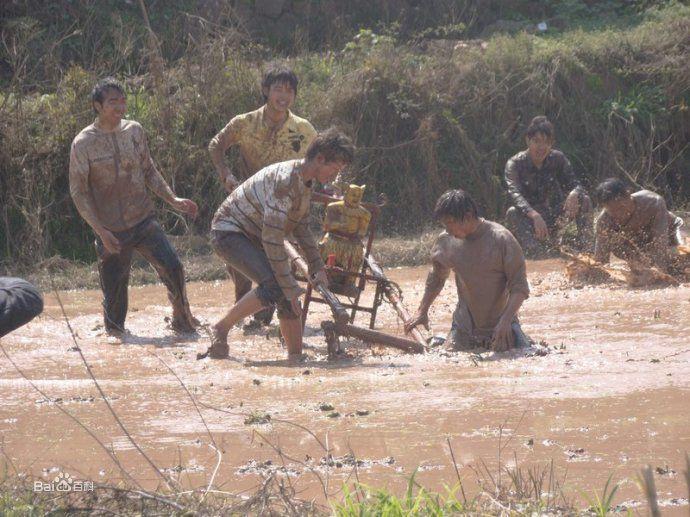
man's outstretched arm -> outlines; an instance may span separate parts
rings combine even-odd
[[[427,277],[425,285],[425,291],[421,302],[415,314],[404,323],[405,332],[409,332],[418,325],[421,324],[428,328],[428,310],[434,301],[443,289],[445,282],[449,275],[450,269],[435,261],[432,261],[432,268]]]

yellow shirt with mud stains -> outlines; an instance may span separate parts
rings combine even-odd
[[[208,147],[213,162],[217,169],[221,169],[226,165],[224,156],[227,149],[234,145],[238,145],[241,159],[236,175],[238,180],[243,181],[270,164],[301,158],[305,156],[307,148],[316,136],[316,132],[310,122],[288,111],[287,120],[276,130],[269,127],[264,120],[265,105],[257,110],[234,117],[211,141]]]

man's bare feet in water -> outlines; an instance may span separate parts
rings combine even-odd
[[[305,354],[301,353],[296,353],[298,354],[288,354],[288,365],[291,366],[297,366],[304,362],[307,358]]]
[[[212,331],[211,345],[207,352],[209,356],[213,359],[226,359],[229,355],[229,347],[227,341],[227,334],[224,335],[220,333],[214,328]]]

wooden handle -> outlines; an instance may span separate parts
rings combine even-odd
[[[404,322],[410,319],[411,315],[393,288],[387,283],[383,293],[393,306],[400,319]],[[389,282],[382,269],[371,255],[365,258],[373,276],[382,281]],[[410,333],[417,343],[423,347],[427,346],[426,340],[421,332],[418,328],[413,328]]]
[[[349,318],[347,311],[342,305],[337,298],[327,287],[320,284],[312,283],[310,277],[307,264],[291,243],[284,241],[286,251],[296,269],[312,284],[313,288],[317,291],[330,307],[335,321],[340,324],[346,324]]]

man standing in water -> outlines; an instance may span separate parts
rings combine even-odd
[[[212,223],[212,243],[218,255],[231,267],[255,282],[257,287],[245,294],[213,328],[213,339],[209,353],[212,358],[226,358],[229,352],[227,340],[230,329],[238,322],[262,309],[277,307],[280,329],[288,350],[288,358],[292,363],[300,360],[302,353],[302,329],[300,297],[304,291],[297,283],[292,273],[289,259],[284,246],[284,239],[294,237],[304,254],[314,281],[325,285],[327,281],[323,261],[309,227],[309,214],[312,191],[316,181],[323,184],[332,181],[353,160],[354,148],[350,140],[340,132],[332,128],[318,135],[306,150],[306,158],[277,163],[267,166],[236,188],[217,210]]]
[[[524,256],[521,247],[511,233],[501,225],[479,217],[476,205],[469,195],[461,190],[452,190],[445,193],[438,199],[434,212],[434,218],[446,228],[436,240],[431,252],[432,268],[427,277],[424,295],[417,312],[404,324],[407,333],[419,324],[428,325],[428,310],[441,291],[451,270],[454,272],[458,297],[449,339],[456,350],[467,350],[490,347],[495,351],[504,351],[514,347],[528,346],[531,342],[522,331],[516,315],[523,302],[529,295]]]
[[[191,200],[177,197],[155,166],[150,154],[144,129],[138,122],[124,119],[126,102],[123,86],[113,78],[105,78],[97,83],[92,92],[92,105],[97,115],[96,120],[77,135],[72,143],[69,172],[70,192],[78,211],[95,232],[100,282],[104,296],[104,321],[106,332],[123,333],[128,305],[128,282],[133,251],[137,251],[154,267],[166,287],[173,310],[172,328],[179,332],[192,332],[198,323],[192,316],[186,294],[183,266],[154,215],[154,205],[147,193],[147,187],[175,209],[192,217],[196,216],[199,207]]]
[[[255,111],[235,116],[211,141],[208,147],[213,162],[222,183],[229,194],[236,188],[240,181],[244,181],[266,166],[274,163],[303,158],[309,145],[316,136],[316,131],[308,121],[293,114],[290,110],[296,98],[298,79],[292,70],[283,66],[273,65],[268,69],[263,78],[261,86],[265,104]],[[230,267],[229,271],[235,287],[235,301],[240,300],[251,288],[251,281],[236,270]],[[225,152],[232,146],[238,146],[240,158],[236,176],[225,161]],[[254,328],[270,324],[274,310],[270,308],[258,312],[248,327]]]
[[[526,139],[527,149],[509,159],[505,168],[505,181],[513,204],[506,213],[507,226],[513,233],[528,256],[541,256],[547,251],[549,239],[555,237],[557,232],[564,229],[565,223],[569,221],[576,226],[574,241],[575,246],[581,249],[591,246],[591,225],[592,203],[575,174],[570,163],[561,151],[553,149],[555,134],[553,124],[544,116],[537,116],[531,122],[527,130]]]
[[[646,265],[658,267],[662,271],[667,271],[672,249],[681,243],[679,231],[684,221],[667,210],[665,200],[657,194],[648,190],[641,190],[631,194],[621,179],[609,178],[599,184],[595,191],[597,201],[604,207],[595,224],[595,260],[604,263],[609,263],[611,253],[623,259],[640,261]]]

